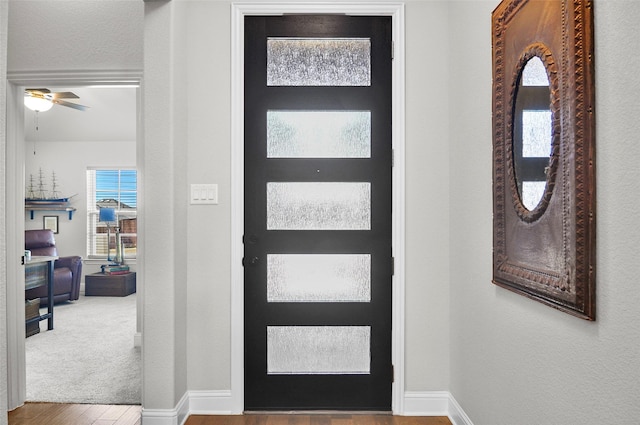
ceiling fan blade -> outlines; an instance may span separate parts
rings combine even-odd
[[[78,99],[79,97],[75,94],[71,92],[57,92],[53,93],[50,93],[49,95],[53,101],[54,98],[55,99]]]
[[[55,104],[68,107],[82,111],[86,111],[89,107],[69,102],[67,102],[63,100],[56,99],[52,99],[52,102]]]
[[[51,93],[49,89],[43,88],[31,88],[29,89],[25,89],[26,92],[32,92],[44,94],[49,93]]]

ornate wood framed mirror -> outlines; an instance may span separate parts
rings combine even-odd
[[[492,13],[493,85],[493,194],[494,222],[493,283],[584,319],[595,320],[595,185],[593,21],[591,0],[504,0]]]

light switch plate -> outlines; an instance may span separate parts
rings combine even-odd
[[[191,204],[194,205],[201,204],[199,205],[208,204],[218,204],[218,184],[191,184]]]

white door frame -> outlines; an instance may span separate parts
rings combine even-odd
[[[6,288],[7,312],[7,387],[8,410],[12,410],[24,404],[26,397],[25,327],[18,325],[25,321],[24,298],[24,291],[18,289],[24,287],[24,275],[23,268],[20,264],[20,257],[24,249],[24,211],[18,207],[24,202],[25,184],[24,167],[25,161],[24,108],[23,91],[24,87],[44,86],[75,87],[97,85],[142,84],[142,72],[132,71],[79,72],[39,71],[27,73],[7,73],[7,103],[6,137],[7,153],[5,160],[6,176],[13,176],[13,183],[6,184],[6,246],[7,282],[13,282]],[[137,162],[140,169],[142,157],[139,152],[143,144],[142,133],[140,90],[138,90],[137,133]],[[138,330],[142,330],[141,323],[143,299],[142,290],[143,285],[139,273],[138,278],[139,296],[137,300]],[[139,259],[136,264],[139,271],[144,266]],[[139,234],[139,244],[144,236]]]
[[[337,0],[329,0],[321,3],[290,1],[273,3],[257,2],[232,3],[231,59],[232,63],[231,160],[232,179],[231,184],[231,352],[231,409],[234,414],[241,414],[244,409],[244,278],[242,263],[243,254],[244,214],[244,17],[252,15],[315,14],[339,14],[381,16],[390,16],[392,20],[392,35],[394,46],[394,59],[392,63],[392,106],[393,110],[392,127],[392,144],[394,152],[392,216],[392,250],[395,261],[395,272],[393,278],[392,331],[392,361],[394,365],[394,381],[392,385],[392,413],[404,414],[404,338],[405,236],[405,182],[404,178],[405,164],[405,122],[404,21],[404,3],[374,2],[345,2]]]

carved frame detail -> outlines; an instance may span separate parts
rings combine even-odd
[[[562,0],[541,2],[534,0],[504,0],[492,13],[493,71],[493,189],[494,225],[493,283],[581,318],[595,321],[595,135],[593,37],[593,13],[591,0]],[[537,55],[545,65],[550,83],[550,107],[552,114],[552,141],[545,193],[537,207],[531,212],[523,206],[518,193],[513,161],[513,116],[519,75],[527,61]]]

